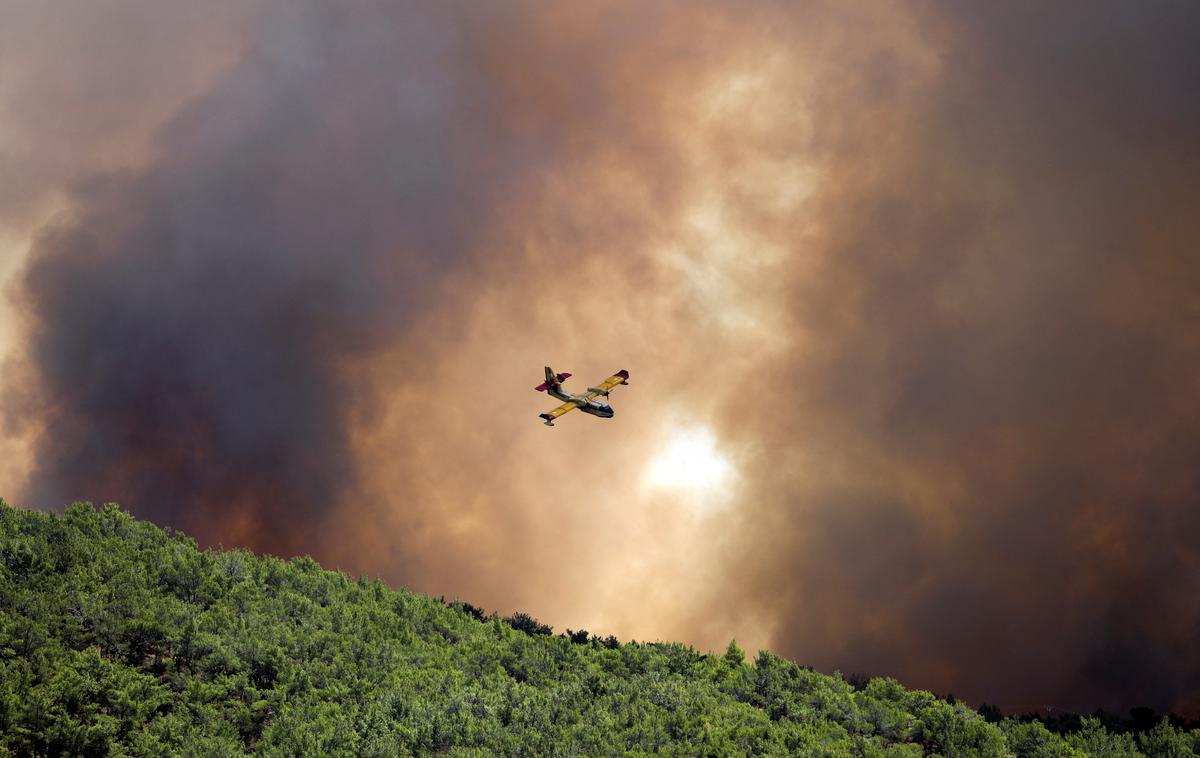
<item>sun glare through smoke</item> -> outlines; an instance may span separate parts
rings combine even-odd
[[[734,472],[733,466],[718,448],[718,440],[708,428],[694,427],[679,430],[671,435],[661,452],[650,461],[645,477],[648,485],[652,487],[701,493],[716,492],[732,480]]]

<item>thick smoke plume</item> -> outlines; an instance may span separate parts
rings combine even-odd
[[[1200,216],[1200,14],[1191,3],[1093,3],[1079,10],[1024,3],[830,4],[362,4],[349,8],[290,2],[217,8],[200,20],[130,2],[115,20],[0,6],[18,65],[0,66],[0,107],[16,115],[0,133],[0,162],[28,192],[0,191],[1,238],[28,241],[9,307],[18,345],[3,375],[7,447],[19,439],[29,463],[6,497],[33,507],[56,508],[74,499],[110,500],[204,540],[318,559],[506,612],[519,608],[559,626],[718,647],[734,636],[826,670],[894,675],[906,683],[1013,708],[1200,708],[1200,476]],[[570,417],[548,431],[535,419],[547,401],[532,391],[546,362],[586,385],[622,367],[633,374],[611,421]],[[710,434],[733,473],[708,490],[663,486],[645,474],[679,436]],[[150,47],[127,43],[134,19],[158,36]]]

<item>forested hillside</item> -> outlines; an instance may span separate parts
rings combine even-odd
[[[676,643],[625,643],[576,631],[557,636],[529,616],[489,617],[468,604],[444,602],[323,569],[308,557],[286,561],[239,551],[200,551],[190,538],[135,519],[113,506],[74,505],[61,517],[14,509],[0,502],[0,755],[296,755],[383,756],[443,753],[454,755],[665,755],[990,756],[1187,756],[1200,750],[1200,732],[1179,730],[1165,721],[1136,733],[1093,718],[1075,720],[1072,731],[1059,735],[1034,720],[989,720],[966,706],[880,678],[852,685],[838,675],[822,675],[763,651],[750,663],[734,643],[723,655],[705,655]]]

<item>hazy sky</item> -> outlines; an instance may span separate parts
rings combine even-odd
[[[4,352],[0,495],[24,506],[54,510],[75,499],[110,501],[211,544],[314,556],[326,564],[505,613],[521,609],[556,627],[722,648],[732,637],[823,670],[892,675],[909,685],[1012,708],[1119,709],[1142,703],[1200,713],[1200,110],[1200,8],[1192,2],[702,3],[312,3],[0,2],[0,348]],[[536,417],[556,401],[533,391],[548,363],[582,389],[625,367],[631,384],[613,392],[614,419],[569,414],[550,430]]]

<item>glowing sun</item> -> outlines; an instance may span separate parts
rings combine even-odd
[[[734,471],[732,464],[718,449],[717,440],[709,429],[702,427],[692,427],[677,430],[670,436],[661,452],[650,460],[645,475],[646,484],[654,487],[701,492],[713,491],[725,484],[732,478]]]

